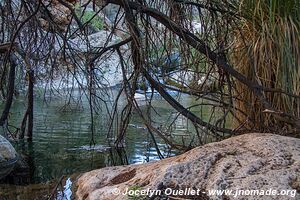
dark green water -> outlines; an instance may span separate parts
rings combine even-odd
[[[39,186],[34,185],[26,186],[0,185],[0,194],[8,200],[11,195],[20,197],[25,200],[28,193],[32,194],[30,198],[39,196],[31,188],[39,188],[41,184],[45,190],[49,191],[53,186],[53,182],[63,176],[68,177],[73,174],[84,172],[91,170],[108,166],[126,164],[127,160],[129,164],[140,163],[159,159],[158,155],[152,140],[149,134],[138,116],[134,114],[126,135],[124,150],[126,154],[119,155],[115,148],[111,147],[112,142],[107,137],[108,123],[108,116],[106,112],[99,109],[95,115],[95,128],[94,137],[96,146],[90,146],[92,136],[91,131],[91,119],[87,101],[83,99],[80,104],[72,103],[66,107],[66,103],[65,98],[57,99],[53,99],[49,102],[37,97],[34,106],[34,125],[33,142],[19,141],[13,142],[18,152],[25,155],[30,168],[29,173],[29,180],[30,184],[38,184]],[[163,128],[167,123],[173,120],[177,113],[163,100],[159,97],[156,97],[152,104],[158,113],[154,115],[154,122],[155,126]],[[10,116],[10,129],[14,131],[13,126],[19,127],[24,114],[26,104],[23,100],[17,99],[13,104]],[[156,139],[157,143],[164,157],[174,155],[176,151],[171,151],[157,136]],[[179,127],[177,133],[183,133],[191,128],[186,127],[186,122],[179,117],[176,121],[175,126]],[[186,106],[192,105],[195,100],[187,96],[181,96],[181,102]],[[140,99],[141,110],[146,113],[145,102]],[[179,140],[183,140],[183,136],[180,136]]]

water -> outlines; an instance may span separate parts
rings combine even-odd
[[[34,115],[34,126],[33,141],[29,143],[25,141],[12,142],[18,152],[24,154],[29,165],[29,180],[30,186],[0,185],[0,195],[7,199],[11,196],[18,196],[22,199],[27,199],[27,194],[29,191],[28,199],[38,199],[41,194],[34,192],[37,188],[45,190],[41,195],[47,195],[51,193],[57,181],[64,175],[61,190],[57,193],[58,199],[69,199],[61,196],[71,196],[72,192],[68,189],[76,178],[70,179],[71,175],[96,169],[108,166],[126,164],[125,160],[130,164],[146,162],[159,159],[156,149],[149,134],[137,114],[134,114],[130,123],[125,140],[125,144],[126,158],[123,152],[119,152],[111,146],[111,140],[107,139],[108,119],[104,111],[98,110],[98,114],[95,115],[95,146],[90,146],[91,140],[91,123],[87,100],[83,100],[81,104],[71,103],[67,108],[65,105],[65,98],[61,99],[53,99],[47,103],[42,99],[37,97],[35,100]],[[177,113],[164,101],[158,95],[152,103],[159,115],[155,115],[153,124],[158,127],[164,128],[165,122],[171,122]],[[12,106],[10,117],[10,128],[13,132],[14,127],[19,127],[27,104],[21,99],[17,99]],[[180,140],[184,140],[186,133],[190,128],[186,129],[186,121],[179,117],[176,122],[178,127],[177,133]],[[175,155],[177,151],[170,151],[165,143],[160,138],[156,137],[156,141],[164,157]],[[195,100],[187,96],[182,96],[181,100],[185,106],[192,105]],[[139,100],[143,112],[146,112],[145,101]]]

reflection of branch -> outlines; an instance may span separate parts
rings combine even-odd
[[[153,132],[157,134],[163,141],[171,147],[177,149],[186,149],[186,147],[184,145],[178,144],[173,140],[168,138],[165,133],[160,130],[152,125],[146,120],[144,115],[140,108],[139,108],[138,104],[135,99],[134,101],[136,110],[143,121],[143,122],[147,128],[147,129],[151,135],[152,139],[154,142],[155,143],[155,138],[152,135]],[[156,143],[155,145],[156,147],[157,152],[162,156],[162,155],[159,150]]]
[[[57,190],[60,184],[61,186],[62,184],[62,182],[64,178],[64,176],[61,176],[54,188],[53,188],[49,197],[48,200],[50,200],[54,199],[55,196],[57,192]]]
[[[155,81],[147,71],[143,68],[142,71],[143,74],[154,89],[158,91],[163,98],[175,109],[180,113],[193,122],[205,127],[210,130],[213,131],[220,131],[226,133],[232,133],[232,130],[230,129],[223,128],[217,127],[208,123],[205,122],[198,117],[196,115],[185,108],[177,101],[166,91],[162,85],[162,84],[157,81]]]

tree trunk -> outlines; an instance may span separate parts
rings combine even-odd
[[[29,76],[29,80],[28,97],[28,124],[27,131],[28,141],[32,141],[33,125],[33,96],[34,78],[34,71],[32,70],[30,70],[28,74]]]
[[[14,91],[15,83],[15,71],[17,63],[16,64],[16,59],[14,55],[13,54],[10,58],[10,69],[9,73],[8,82],[7,97],[5,105],[0,119],[0,126],[3,126],[8,117],[10,109],[12,104]]]

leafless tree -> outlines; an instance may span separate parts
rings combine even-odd
[[[274,131],[278,130],[265,124],[262,130],[257,130],[244,126],[246,122],[240,119],[241,115],[246,116],[247,122],[253,120],[235,105],[236,101],[240,100],[240,95],[236,91],[236,82],[244,84],[259,100],[264,109],[299,130],[299,120],[297,116],[275,110],[265,97],[266,92],[282,93],[298,100],[299,96],[277,89],[264,87],[257,81],[250,80],[237,70],[230,61],[229,55],[233,51],[231,43],[232,39],[230,33],[240,17],[238,11],[235,6],[226,1],[219,2],[194,0],[189,1],[173,0],[155,0],[151,1],[141,0],[72,1],[56,0],[22,1],[5,0],[0,2],[1,24],[0,52],[1,56],[1,77],[0,88],[5,104],[0,121],[0,125],[4,126],[8,119],[9,112],[13,99],[19,89],[16,84],[16,80],[22,80],[21,84],[27,86],[28,106],[24,119],[20,127],[20,137],[23,139],[27,123],[27,136],[32,139],[33,116],[33,88],[36,81],[48,81],[45,87],[46,93],[59,93],[63,91],[68,95],[69,103],[74,99],[74,87],[80,88],[80,93],[88,98],[91,117],[92,133],[94,133],[94,116],[98,109],[99,102],[104,102],[110,121],[108,135],[115,134],[117,147],[122,145],[129,123],[134,112],[138,114],[154,141],[156,135],[172,148],[183,150],[207,142],[208,138],[213,138],[217,140],[236,134],[255,131]],[[186,144],[174,139],[169,130],[157,127],[152,113],[157,113],[156,109],[152,105],[154,92],[158,92],[163,99],[174,108],[177,113],[176,117],[183,116],[194,127],[195,133],[190,133],[191,142]],[[111,107],[105,97],[109,95],[109,91],[103,89],[105,85],[98,72],[105,74],[99,65],[114,54],[120,59],[118,68],[123,74],[122,84]],[[92,22],[96,17],[100,17],[103,23],[103,28],[108,34],[103,46],[97,47],[92,46],[89,35],[93,32]],[[152,95],[146,96],[147,112],[141,109],[139,103],[135,98],[136,91],[141,83],[151,86]],[[197,98],[196,104],[188,108],[183,106],[175,97],[169,93],[173,91]],[[165,59],[171,58],[175,53],[181,57],[175,73],[181,75],[175,79],[169,70],[170,66]],[[67,89],[52,87],[53,80],[71,80],[72,87]],[[201,114],[192,112],[194,107],[209,108],[209,116],[204,118]],[[85,50],[79,49],[72,44],[75,38],[79,38],[84,42]],[[84,11],[93,9],[93,16],[84,22]],[[125,96],[126,104],[120,107],[121,95]],[[114,36],[120,37],[120,41],[111,42]],[[235,126],[228,125],[228,121],[236,121]],[[115,11],[111,16],[107,15],[113,7]],[[82,14],[78,13],[79,8]]]

